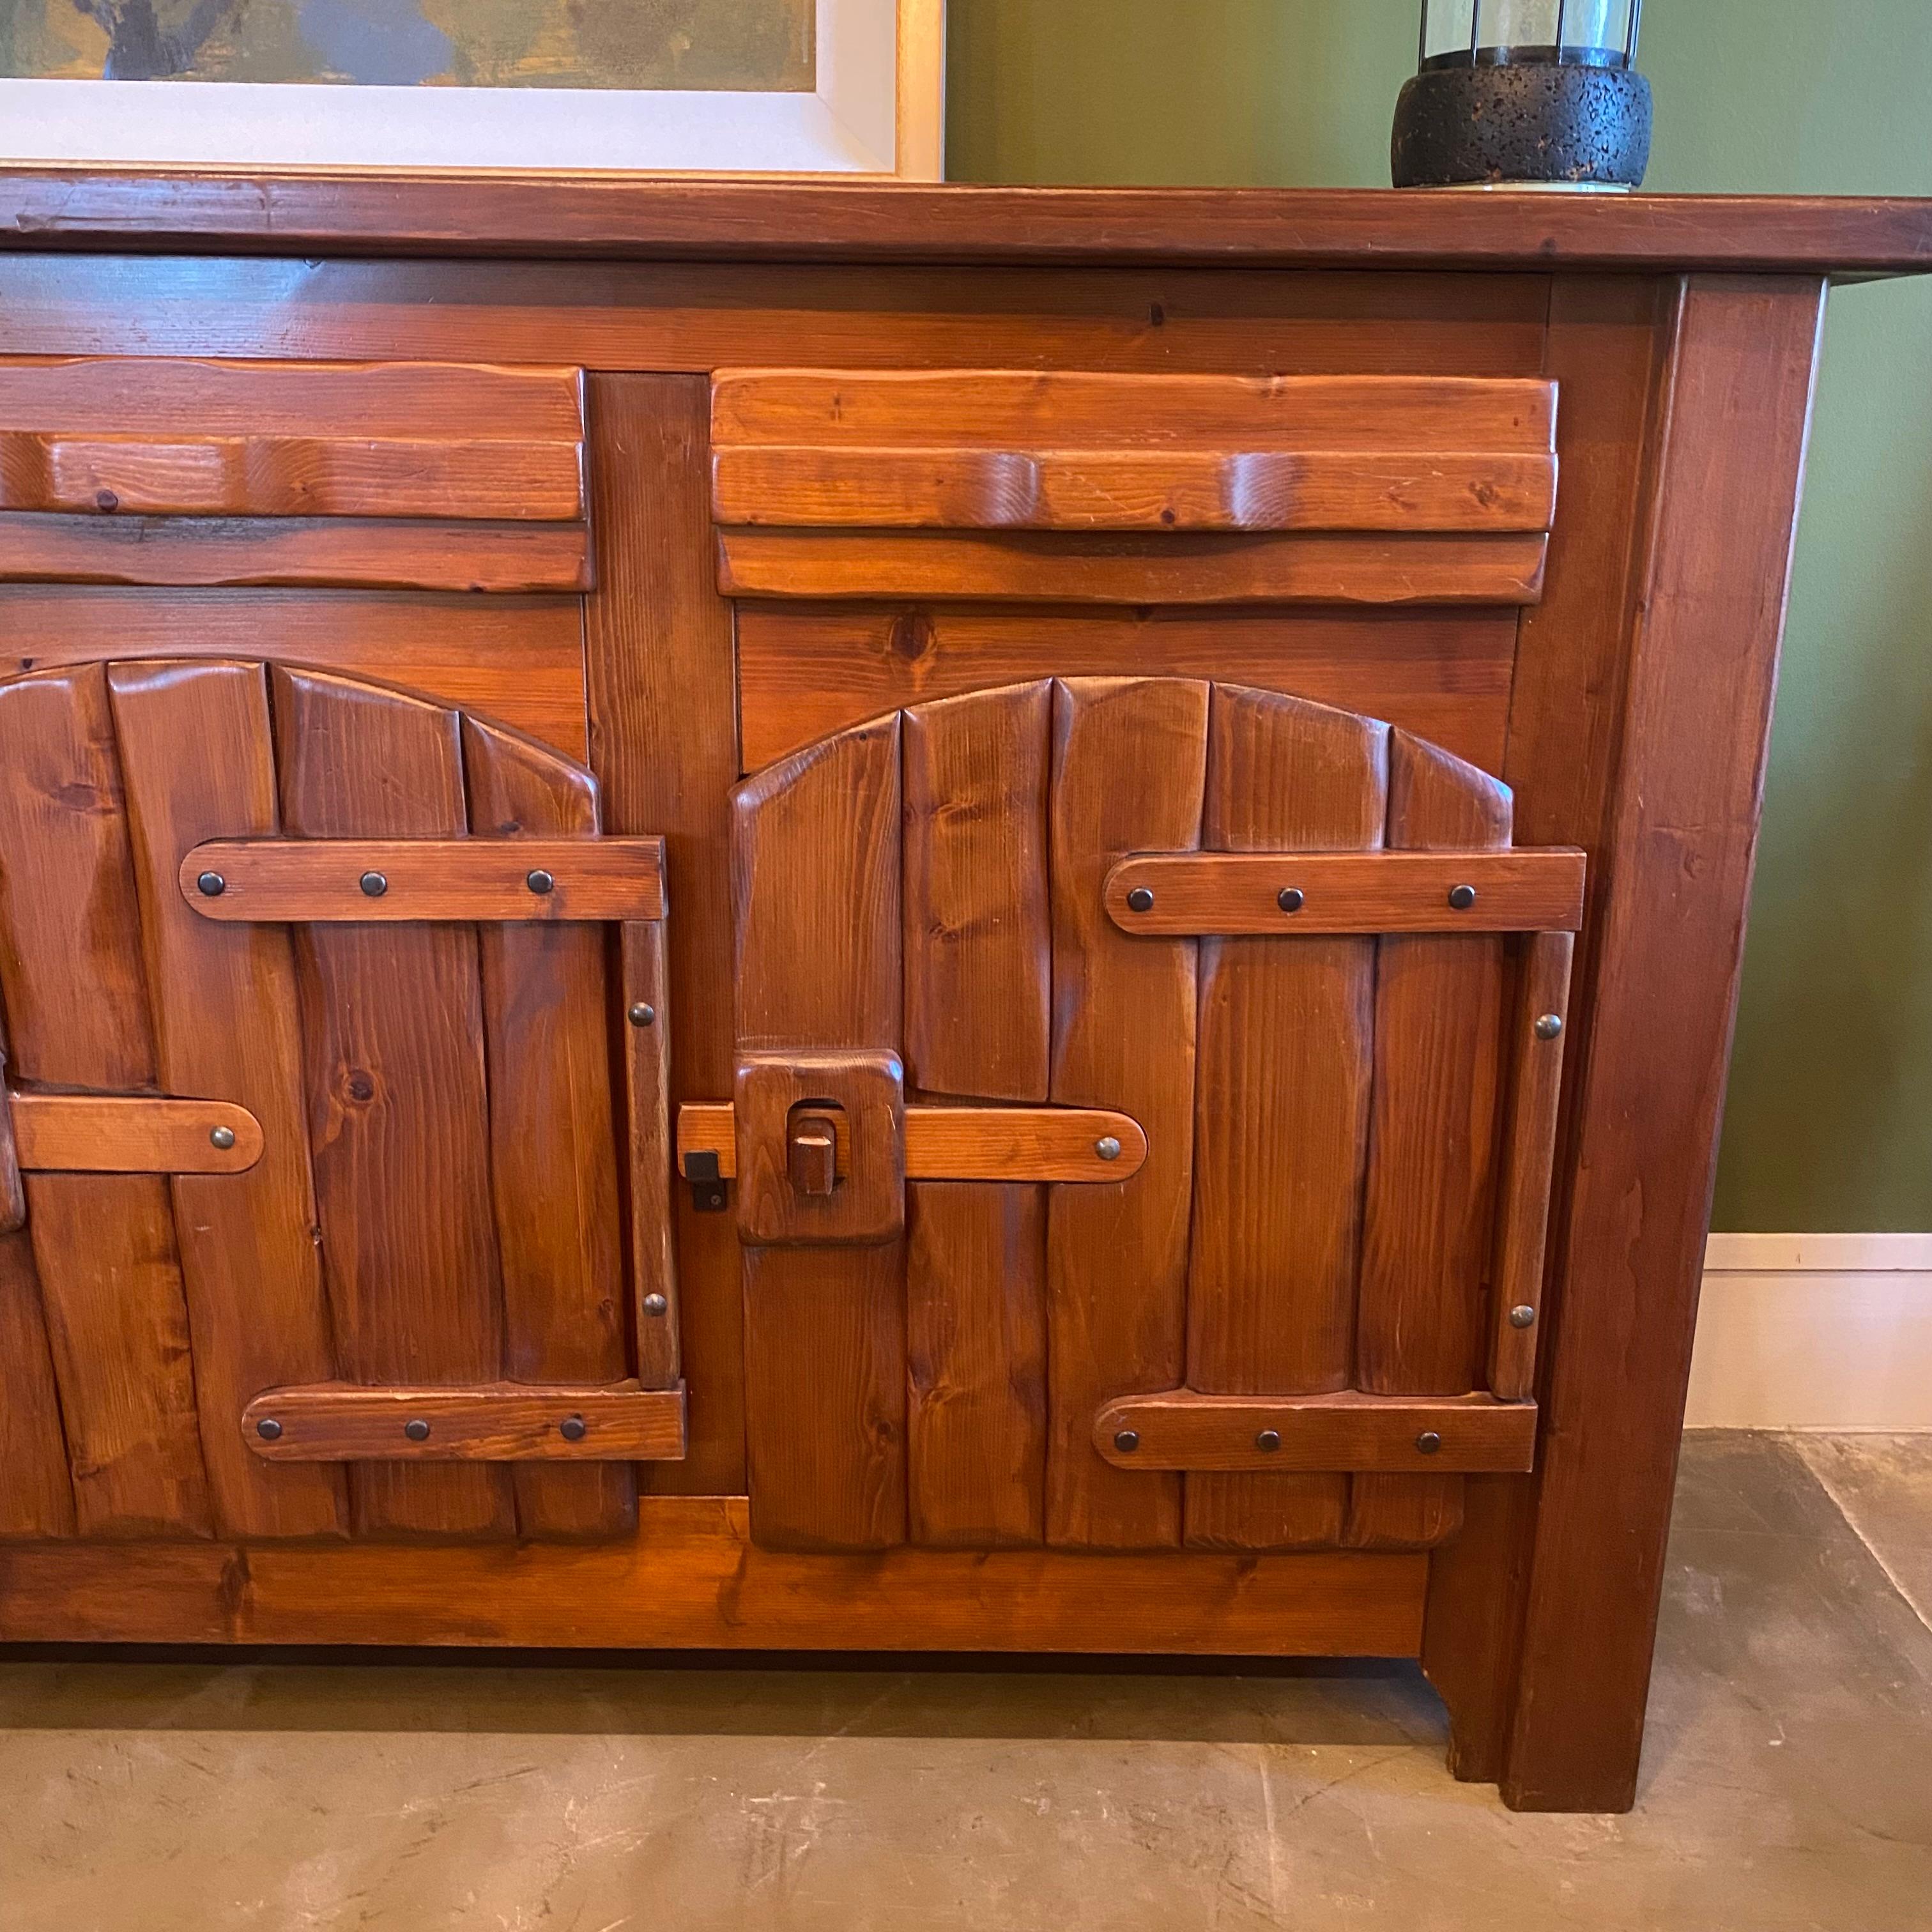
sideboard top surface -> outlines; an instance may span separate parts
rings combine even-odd
[[[1932,200],[1355,190],[1036,188],[626,176],[16,166],[0,168],[0,248],[285,255],[473,255],[513,257],[976,263],[1168,262],[1264,268],[1794,272],[1856,279],[1932,272]]]

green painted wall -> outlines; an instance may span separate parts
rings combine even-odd
[[[1932,282],[1845,290],[1833,299],[1798,556],[1715,1221],[1724,1229],[1820,1232],[1932,1229]],[[1414,63],[1418,10],[1412,0],[951,0],[950,139],[956,178],[999,182],[1386,185],[1388,124],[1396,92]],[[1895,0],[1654,0],[1647,10],[1642,64],[1657,91],[1658,137],[1650,185],[1656,189],[1932,194],[1932,9]]]

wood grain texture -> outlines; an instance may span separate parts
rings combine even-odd
[[[740,785],[733,794],[734,994],[738,1052],[841,1048],[896,1052],[902,1034],[900,733],[896,715],[806,752]],[[744,1255],[746,1430],[754,1536],[769,1546],[882,1549],[904,1540],[906,1358],[903,1242],[895,1239],[862,1248],[745,1248]]]
[[[136,434],[94,436],[51,430],[0,429],[0,509],[18,512],[196,517],[437,518],[564,522],[583,515],[580,444],[572,441],[358,436],[351,441],[316,435],[170,436],[148,424]],[[100,364],[117,386],[127,380],[118,364]]]
[[[1510,1064],[1508,1118],[1500,1161],[1496,1250],[1492,1274],[1488,1382],[1491,1392],[1502,1400],[1528,1400],[1534,1393],[1552,1168],[1562,1085],[1574,942],[1568,934],[1539,934],[1528,941],[1518,970],[1516,992],[1506,1040]],[[1554,1038],[1543,1036],[1552,1019],[1559,1028]],[[1526,1310],[1532,1318],[1522,1325],[1516,1317]]]
[[[1054,530],[1426,531],[1547,530],[1556,512],[1556,470],[1553,456],[1486,452],[1306,450],[1173,451],[868,448],[770,446],[719,450],[713,460],[713,510],[721,524],[776,527]]]
[[[1046,836],[1052,688],[1044,680],[917,707],[903,718],[904,1044],[909,1083],[921,1093],[1036,1103],[1047,1098],[1052,1005],[1051,939]]]
[[[920,604],[911,606],[750,603],[739,607],[738,632],[744,762],[753,770],[868,717],[992,686],[1060,676],[1127,675],[1157,665],[1163,672],[1264,688],[1372,714],[1492,770],[1503,759],[1518,619],[1515,611],[1116,609]]]
[[[251,1112],[236,1103],[137,1096],[106,1096],[16,1090],[10,1096],[12,1114],[25,1168],[47,1172],[232,1176],[246,1172],[261,1161],[266,1143],[262,1124]],[[217,1145],[212,1136],[223,1131],[234,1136],[231,1145]],[[158,1006],[173,997],[170,988],[158,1001]]]
[[[1210,1395],[1180,1390],[1169,1394],[1124,1398],[1104,1407],[1093,1424],[1095,1448],[1118,1468],[1244,1473],[1249,1480],[1274,1469],[1306,1473],[1366,1470],[1399,1475],[1416,1468],[1484,1473],[1526,1472],[1533,1466],[1537,1425],[1534,1404],[1499,1402],[1486,1393],[1438,1398],[1377,1396],[1353,1390],[1304,1396]]]
[[[490,1184],[502,1280],[503,1375],[514,1384],[589,1384],[618,1382],[627,1373],[627,1317],[605,934],[591,926],[510,923],[483,926],[478,932],[489,1094]],[[598,788],[590,773],[529,741],[466,717],[462,728],[463,768],[472,833],[520,849],[564,841],[601,848]],[[524,1536],[613,1535],[634,1522],[636,1488],[628,1468],[609,1462],[586,1470],[519,1469],[514,1473],[518,1531]],[[560,868],[556,897],[576,894],[579,882]]]
[[[625,1081],[630,1272],[638,1378],[647,1389],[675,1386],[681,1376],[680,1303],[673,1202],[682,1191],[676,1185],[676,1154],[670,1111],[667,937],[663,922],[626,924],[620,935],[621,1002],[626,1015]]]
[[[580,591],[591,576],[588,536],[582,524],[380,523],[354,519],[186,518],[151,516],[80,518],[0,511],[0,582],[109,585],[352,587],[503,593]]]
[[[749,1246],[896,1241],[905,1223],[904,1069],[896,1052],[841,1049],[743,1054],[734,1079],[736,1208],[740,1239]]]
[[[844,1556],[766,1552],[751,1540],[742,1498],[664,1498],[644,1503],[636,1540],[560,1552],[542,1545],[439,1547],[270,1546],[242,1552],[236,1545],[10,1546],[0,1550],[0,1640],[366,1642],[374,1634],[391,1642],[753,1650],[774,1646],[862,1652],[912,1640],[925,1649],[1170,1654],[1409,1656],[1418,1644],[1426,1561],[1418,1556],[1335,1552],[1271,1557],[1119,1556],[1106,1560],[1048,1550],[944,1552],[908,1548]]]
[[[526,1500],[536,1504],[536,1534],[556,1535],[572,1528],[607,1532],[617,1526],[584,1508],[604,1483],[607,1510],[631,1514],[628,1462],[680,1457],[685,1442],[683,1391],[640,1390],[636,1384],[572,1385],[560,1380],[537,1388],[511,1382],[486,1388],[364,1388],[343,1384],[275,1388],[255,1398],[242,1417],[242,1431],[256,1456],[268,1462],[514,1462],[520,1514]],[[428,1425],[419,1441],[406,1432],[411,1422]]]
[[[104,670],[99,666],[34,675],[0,688],[0,970],[16,1074],[55,1086],[152,1091],[158,1072],[124,793]],[[87,1534],[209,1534],[214,1522],[199,1434],[186,1303],[166,1183],[158,1178],[46,1174],[27,1180],[29,1226],[64,1421],[79,1528]]]
[[[1294,852],[1292,856],[1210,852],[1175,856],[1138,855],[1113,868],[1105,884],[1108,911],[1124,932],[1166,935],[1441,933],[1574,931],[1582,923],[1586,859],[1580,850],[1548,850],[1498,853],[1376,852],[1372,856]],[[1475,895],[1466,908],[1453,904],[1450,894],[1465,886]],[[1135,890],[1151,892],[1153,904],[1143,911],[1130,903]],[[1282,892],[1298,891],[1303,902],[1292,910],[1280,904]]]
[[[1486,1275],[1493,1224],[1503,961],[1500,938],[1455,934],[1389,937],[1379,943],[1376,999],[1376,1066],[1357,1319],[1356,1386],[1376,1394],[1460,1394],[1478,1387],[1486,1362]],[[1397,850],[1503,848],[1510,839],[1512,800],[1507,787],[1429,746],[1399,732],[1390,740],[1388,844]],[[1462,1487],[1456,1478],[1364,1475],[1353,1480],[1346,1538],[1358,1546],[1437,1544],[1452,1534],[1461,1520]]]
[[[1336,268],[1716,269],[1874,274],[1916,272],[1932,265],[1932,209],[1910,199],[1638,194],[1591,200],[1522,191],[1462,199],[1369,190],[1052,188],[682,180],[594,175],[561,181],[530,175],[485,181],[347,170],[92,170],[35,164],[13,167],[4,176],[6,230],[30,244],[314,256],[358,253],[736,260],[768,254],[789,261],[1271,263]]]
[[[70,1538],[76,1532],[76,1510],[58,1391],[31,1237],[16,1231],[0,1235],[0,1539]]]
[[[465,927],[298,926],[294,940],[318,1218],[340,1374],[364,1384],[487,1383],[499,1375],[504,1348],[501,1271],[492,1204],[483,1007],[476,935]],[[276,669],[272,680],[284,832],[295,836],[454,838],[468,830],[457,715],[428,704],[321,674]],[[508,1476],[489,1469],[377,1465],[356,1471],[351,1487],[356,1528],[369,1534],[510,1534],[515,1519]]]
[[[1129,850],[1190,848],[1200,836],[1209,687],[1187,680],[1067,680],[1055,684],[1050,826],[1055,1003],[1050,1096],[1059,1104],[1120,1108],[1147,1132],[1149,1156],[1140,1172],[1122,1186],[1057,1190],[1049,1199],[1047,1256],[1049,1398],[1046,1535],[1053,1544],[1120,1550],[1177,1545],[1182,1530],[1179,1478],[1120,1472],[1101,1461],[1090,1444],[1091,1417],[1102,1402],[1122,1394],[1174,1387],[1184,1370],[1188,1225],[1191,1192],[1196,1010],[1196,944],[1190,940],[1130,940],[1106,918],[1100,890],[1108,868]]]
[[[0,663],[9,672],[104,659],[226,658],[306,664],[406,688],[451,706],[472,709],[580,758],[586,745],[583,623],[578,599],[388,596],[260,590],[156,590],[0,586],[0,626],[8,640]]]
[[[662,842],[652,838],[502,836],[488,830],[462,838],[326,840],[270,838],[201,843],[181,858],[176,875],[180,898],[204,919],[217,922],[374,924],[435,922],[544,924],[658,919],[663,916]],[[557,763],[554,754],[532,746],[526,762],[547,769]],[[381,874],[380,890],[373,898],[363,881],[370,872]],[[221,882],[212,895],[198,882],[210,872]],[[494,743],[507,742],[495,728],[482,727]]]
[[[1371,940],[1298,938],[1216,939],[1200,947],[1195,1170],[1188,1280],[1187,1385],[1208,1394],[1301,1394],[1344,1389],[1349,1382],[1371,1075],[1375,947]],[[1305,852],[1378,845],[1386,819],[1388,728],[1358,715],[1223,684],[1212,693],[1202,832],[1204,842],[1220,852],[1280,846]],[[1348,1484],[1339,1474],[1319,1472],[1191,1477],[1184,1487],[1186,1540],[1192,1547],[1252,1549],[1334,1544],[1342,1530]]]
[[[712,383],[712,442],[720,454],[742,447],[1110,449],[1123,447],[1195,452],[1252,449],[1411,452],[1420,448],[1551,452],[1557,392],[1550,382],[1446,376],[1166,375],[968,368],[943,371],[872,372],[843,369],[720,370]]]
[[[1101,1108],[1031,1108],[913,1102],[905,1108],[905,1173],[909,1180],[1118,1184],[1136,1174],[1148,1156],[1147,1136],[1138,1123],[1124,1114]],[[718,1157],[721,1178],[733,1179],[738,1172],[735,1119],[732,1103],[697,1102],[680,1108],[677,1125],[680,1166],[692,1152],[709,1152]],[[1097,1143],[1107,1138],[1119,1142],[1118,1154],[1101,1154]]]
[[[601,782],[607,832],[664,837],[673,919],[666,928],[669,1077],[673,1102],[728,1094],[734,1066],[733,1013],[722,990],[731,962],[730,789],[739,775],[732,611],[716,591],[706,486],[708,381],[691,376],[622,376],[595,379],[589,386],[592,512],[598,552],[598,585],[585,603],[584,648],[592,722],[592,765]],[[730,1216],[697,1214],[686,1187],[674,1186],[680,1349],[691,1391],[689,1452],[685,1462],[644,1469],[640,1482],[652,1490],[741,1493],[746,1484],[742,1282],[740,1246]]]
[[[307,1148],[292,952],[286,932],[212,931],[182,904],[174,882],[178,852],[212,832],[273,834],[279,824],[266,676],[259,664],[162,662],[110,667],[107,682],[125,780],[160,1079],[172,1091],[226,1095],[230,1106],[125,1101],[98,1106],[167,1108],[182,1115],[180,1152],[157,1148],[155,1164],[170,1166],[178,1242],[194,1342],[195,1388],[216,1517],[226,1533],[265,1536],[340,1534],[349,1521],[341,1480],[327,1471],[272,1475],[244,1454],[233,1426],[242,1406],[261,1388],[284,1381],[325,1378],[335,1372],[329,1319],[312,1231],[316,1216]],[[210,1144],[212,1115],[243,1114],[226,1156]],[[98,1147],[106,1123],[83,1124],[82,1139]]]
[[[1546,539],[1539,534],[1174,533],[1171,535],[753,530],[737,527],[720,532],[718,588],[728,596],[773,598],[972,599],[1107,604],[1227,605],[1274,603],[1402,605],[1526,605],[1540,596]]]
[[[1633,1801],[1751,872],[1823,295],[1818,280],[1725,282],[1693,278],[1681,291],[1668,406],[1653,424],[1654,534],[1623,609],[1628,664],[1621,726],[1624,755],[1606,800],[1593,1013],[1571,1048],[1577,1093],[1574,1190],[1554,1247],[1543,1397],[1548,1423],[1526,1562],[1526,1617],[1502,1793],[1517,1808],[1625,1808]],[[1562,722],[1546,716],[1538,742]]]

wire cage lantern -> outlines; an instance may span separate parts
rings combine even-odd
[[[1628,188],[1640,183],[1648,164],[1652,104],[1648,83],[1636,70],[1643,0],[1421,0],[1418,68],[1398,106],[1391,157],[1396,186],[1532,186],[1580,189]]]

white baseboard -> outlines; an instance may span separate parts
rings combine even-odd
[[[1932,1234],[1713,1234],[1708,1245],[1686,1417],[1686,1427],[1932,1432]]]

